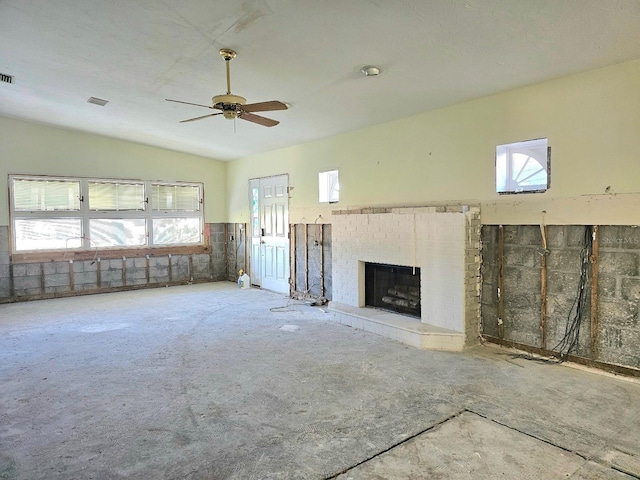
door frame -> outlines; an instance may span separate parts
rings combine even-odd
[[[255,232],[254,227],[253,196],[253,190],[257,185],[258,191],[258,229],[262,230],[261,204],[262,192],[260,186],[260,181],[280,177],[286,178],[286,191],[285,191],[287,207],[286,208],[286,221],[284,226],[287,243],[287,262],[290,262],[291,241],[290,234],[289,207],[289,173],[282,173],[267,176],[248,178],[249,221],[248,225],[247,242],[248,260],[247,265],[251,279],[251,284],[262,288],[262,281],[263,273],[260,268],[262,263],[259,253],[256,259],[256,239],[260,239],[261,237],[254,236]],[[290,264],[286,270],[289,277],[289,295],[291,292],[291,279]]]

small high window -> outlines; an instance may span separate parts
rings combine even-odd
[[[496,190],[499,194],[544,192],[550,187],[550,149],[547,138],[539,139],[501,145],[496,148]]]
[[[335,203],[339,201],[339,193],[340,189],[339,182],[338,170],[319,172],[319,202],[324,203]]]

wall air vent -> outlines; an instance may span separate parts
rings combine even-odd
[[[105,106],[108,102],[108,100],[106,100],[94,97],[90,97],[87,101],[89,103],[101,106]]]
[[[3,83],[9,83],[9,84],[13,83],[13,76],[2,73],[0,73],[0,82]]]

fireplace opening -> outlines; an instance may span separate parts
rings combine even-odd
[[[420,290],[420,268],[366,262],[365,267],[365,305],[411,316],[421,319]]]

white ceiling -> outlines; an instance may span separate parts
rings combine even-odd
[[[14,84],[0,84],[0,115],[47,123],[225,160],[229,160],[362,128],[497,92],[640,57],[640,0],[180,0],[0,0],[0,72],[15,76]],[[235,122],[218,117],[182,124],[178,121],[212,112],[203,108],[166,102],[165,97],[209,105],[213,95],[226,93],[225,66],[218,52],[223,47],[236,49],[238,56],[231,64],[232,92],[246,97],[249,103],[278,99],[293,105],[290,110],[263,114],[282,122],[272,129],[239,120]],[[358,70],[368,63],[380,66],[383,72],[379,77],[363,77]],[[87,103],[91,96],[110,100],[105,108]]]

